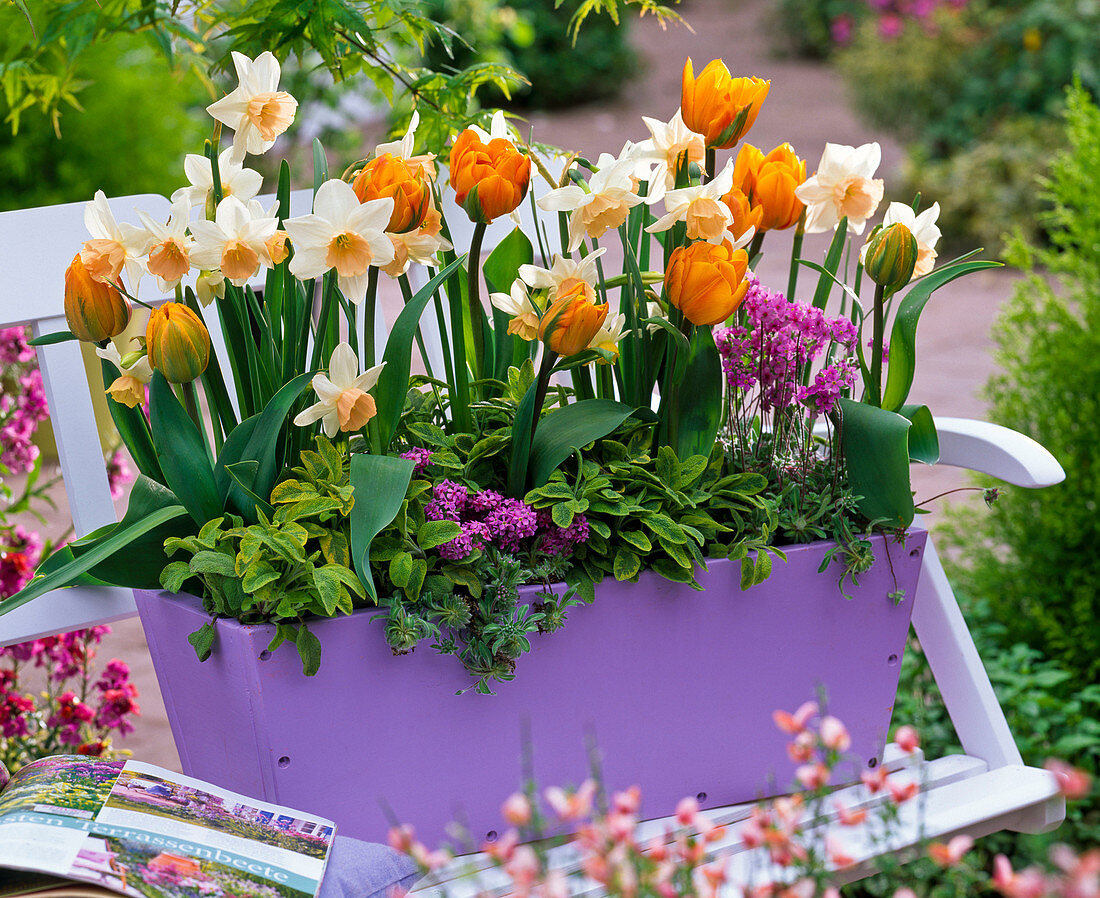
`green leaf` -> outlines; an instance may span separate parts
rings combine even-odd
[[[413,570],[413,559],[411,554],[407,552],[400,552],[390,561],[388,571],[390,579],[397,588],[404,588],[408,583]]]
[[[842,416],[840,424],[841,443],[845,457],[850,487],[855,495],[859,496],[858,509],[869,521],[881,521],[891,527],[906,527],[912,522],[914,510],[910,481],[908,433],[911,422],[899,414],[841,397],[838,402]]]
[[[575,514],[569,504],[563,503],[552,506],[551,511],[551,516],[555,525],[563,529],[567,528],[572,524]]]
[[[76,335],[69,331],[62,331],[51,334],[42,335],[27,341],[27,346],[36,347],[51,345],[63,342],[74,341],[79,339]]]
[[[307,676],[314,676],[319,669],[321,657],[321,644],[317,636],[310,631],[304,622],[298,628],[295,644],[303,665],[303,673]]]
[[[458,523],[450,520],[440,520],[438,521],[428,521],[421,525],[417,531],[416,536],[417,544],[424,549],[430,549],[451,541],[461,535],[462,529]]]
[[[534,408],[536,399],[537,383],[533,381],[518,404],[512,428],[513,437],[511,458],[508,475],[508,496],[515,498],[521,498],[526,491],[527,473],[529,469],[532,440],[532,427],[540,411]]]
[[[680,459],[699,454],[709,456],[714,447],[716,435],[721,422],[723,406],[723,381],[720,358],[710,327],[695,327],[691,338],[689,359],[683,378],[676,387],[678,395],[678,422],[676,443],[672,447]]]
[[[36,576],[18,593],[0,602],[0,616],[52,590],[73,585],[79,576],[126,547],[139,537],[172,520],[187,515],[187,509],[181,505],[172,505],[156,511],[139,521],[125,527],[120,524],[107,535],[97,541],[78,557],[61,565],[44,576]]]
[[[976,260],[953,263],[934,271],[914,284],[901,302],[891,331],[888,369],[881,407],[897,412],[905,402],[913,381],[916,364],[916,331],[920,316],[932,293],[940,287],[971,272],[1001,266],[998,262]]]
[[[826,306],[831,290],[832,283],[836,280],[835,276],[839,267],[847,237],[847,216],[841,218],[836,228],[834,236],[826,255],[824,268],[819,279],[812,302],[813,306],[823,310]]]
[[[154,369],[150,387],[150,416],[153,441],[167,484],[197,524],[201,526],[221,513],[222,507],[210,463],[206,441],[196,425],[184,409],[161,372]]]
[[[276,452],[279,434],[290,410],[312,378],[314,372],[306,372],[297,376],[278,390],[260,413],[241,422],[228,436],[214,469],[214,481],[225,508],[241,515],[249,524],[258,521],[256,502],[235,483],[228,470],[228,466],[250,461],[259,463],[250,489],[254,496],[270,496],[279,468]]]
[[[351,513],[352,560],[357,573],[371,599],[377,603],[378,598],[370,568],[370,545],[376,535],[393,521],[402,506],[415,464],[410,460],[386,456],[356,453],[352,455],[350,480],[356,497]]]
[[[547,415],[540,420],[531,443],[530,458],[530,481],[533,487],[544,485],[553,471],[577,449],[581,448],[611,433],[636,411],[633,407],[608,399],[589,399],[570,404]]]
[[[200,662],[206,661],[211,655],[216,638],[216,631],[212,622],[207,622],[201,627],[187,636],[187,640],[193,647]]]
[[[652,549],[652,543],[646,534],[639,530],[637,531],[623,531],[619,533],[620,538],[629,543],[642,552],[650,552]]]
[[[138,408],[131,408],[116,401],[111,395],[106,397],[107,406],[119,435],[130,452],[141,473],[163,484],[165,480],[143,411]],[[112,383],[117,370],[114,365],[101,359],[101,370],[105,385]]]
[[[192,576],[188,562],[176,561],[166,565],[161,572],[160,579],[160,586],[168,592],[177,593],[181,590],[185,581]]]
[[[620,546],[614,558],[614,575],[618,581],[629,580],[638,574],[640,567],[640,558],[626,547]]]
[[[220,575],[228,577],[235,577],[236,573],[233,556],[219,551],[202,550],[198,552],[190,559],[189,566],[192,573],[205,575],[210,574]]]
[[[939,460],[939,449],[938,436],[931,411],[924,405],[904,405],[898,412],[912,423],[908,438],[910,459],[930,465],[936,464]]]
[[[646,514],[641,520],[643,524],[655,533],[660,539],[679,544],[687,543],[687,537],[679,526],[669,516],[659,513]]]
[[[489,291],[508,293],[513,283],[519,277],[519,269],[522,265],[532,263],[534,258],[533,247],[529,239],[520,228],[515,227],[509,235],[499,242],[483,263],[482,270]]]
[[[390,332],[383,355],[385,366],[372,393],[376,402],[379,439],[379,452],[386,452],[398,425],[408,392],[411,367],[412,347],[419,325],[420,319],[428,303],[442,284],[460,267],[467,256],[463,255],[444,268],[411,298],[399,314]]]

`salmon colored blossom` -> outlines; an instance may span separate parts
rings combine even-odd
[[[593,288],[583,280],[566,281],[559,289],[557,296],[541,317],[538,330],[538,337],[551,351],[563,356],[575,355],[587,349],[606,319],[609,309],[608,303],[596,304]]]
[[[841,218],[846,217],[849,231],[862,235],[867,220],[874,214],[883,197],[884,181],[872,178],[881,160],[881,150],[878,142],[865,144],[857,148],[846,145],[827,143],[816,172],[795,190],[795,194],[807,207],[805,233],[817,233],[837,227]]]
[[[393,208],[389,222],[383,230],[393,233],[402,233],[419,228],[431,204],[431,184],[419,164],[414,164],[388,153],[384,153],[367,162],[356,175],[352,183],[353,191],[361,203],[384,197],[393,198]]]
[[[84,265],[82,254],[77,253],[64,274],[64,314],[70,331],[81,341],[99,343],[122,332],[129,323],[131,315],[131,302],[124,297],[113,283],[103,282],[93,277]]]
[[[728,239],[717,245],[706,242],[698,242],[677,249],[671,254],[665,277],[665,295],[669,303],[680,310],[691,323],[701,327],[723,323],[739,306],[748,288],[748,282],[745,277],[748,269],[748,256],[744,249],[735,249]]]
[[[147,355],[143,354],[138,358],[131,361],[129,365],[124,364],[131,358],[124,359],[113,342],[104,347],[97,347],[95,351],[98,356],[114,365],[119,372],[119,376],[111,384],[105,392],[117,402],[133,408],[145,401],[145,387],[152,378],[152,368]]]
[[[636,182],[631,176],[635,164],[629,159],[618,159],[604,152],[597,161],[597,170],[590,179],[586,188],[576,184],[570,184],[551,191],[537,201],[538,206],[547,211],[570,211],[568,231],[569,238],[567,250],[574,253],[584,238],[599,239],[609,230],[617,228],[625,222],[631,208],[643,202],[643,198],[636,194]]]
[[[954,837],[948,843],[934,842],[928,846],[928,855],[939,867],[948,868],[957,865],[974,844],[973,837],[963,834]]]
[[[511,140],[501,137],[493,138],[485,143],[474,128],[467,128],[455,139],[450,155],[449,177],[456,194],[456,202],[463,207],[472,221],[486,223],[515,210],[526,195],[530,181],[531,159],[518,151]]]
[[[240,163],[246,154],[259,155],[271,148],[277,136],[284,132],[294,120],[298,103],[288,92],[277,90],[282,68],[270,50],[263,52],[253,60],[233,50],[232,57],[239,81],[238,86],[229,94],[207,107],[207,112],[218,121],[234,129],[235,133],[230,160]]]
[[[294,417],[294,425],[307,426],[319,420],[326,435],[331,438],[339,432],[356,432],[362,429],[377,412],[375,401],[368,391],[375,386],[385,363],[372,367],[361,374],[357,374],[358,362],[356,355],[347,342],[341,342],[334,350],[330,360],[328,374],[320,373],[313,376],[312,385],[319,401]]]

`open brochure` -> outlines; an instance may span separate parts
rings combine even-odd
[[[0,795],[0,898],[18,895],[82,898],[117,894],[161,898],[316,898],[333,840],[333,822],[253,799],[138,761],[106,761],[77,756],[57,756],[33,762],[16,773]]]

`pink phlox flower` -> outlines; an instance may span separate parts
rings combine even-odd
[[[803,732],[809,724],[810,720],[820,712],[817,702],[810,701],[802,704],[793,714],[783,711],[773,711],[773,720],[778,728],[783,732],[793,735]]]
[[[1044,768],[1053,774],[1057,779],[1060,791],[1068,800],[1078,800],[1086,798],[1092,791],[1092,781],[1090,775],[1084,770],[1072,766],[1061,760],[1052,758],[1045,761]]]
[[[700,808],[698,800],[694,797],[689,796],[681,799],[676,808],[675,815],[678,823],[683,826],[691,826],[695,824]]]
[[[820,725],[819,732],[822,743],[828,750],[839,752],[847,751],[851,745],[850,735],[843,723],[836,717],[830,715],[823,718]]]
[[[919,792],[919,785],[914,779],[904,783],[900,783],[887,777],[886,784],[891,799],[895,804],[899,805],[915,797]]]
[[[514,829],[510,829],[494,841],[484,843],[481,847],[482,852],[497,861],[503,863],[510,859],[519,843],[519,833]]]
[[[517,826],[523,826],[529,823],[532,817],[532,810],[530,802],[525,794],[518,792],[513,794],[502,804],[501,814],[508,823]]]
[[[838,800],[834,800],[834,806],[837,812],[837,818],[842,826],[855,826],[864,822],[867,817],[867,810],[864,808],[849,808]]]
[[[572,551],[577,546],[587,541],[590,531],[586,517],[582,514],[575,514],[571,525],[566,528],[559,527],[553,521],[551,512],[546,509],[542,509],[537,512],[538,531],[541,537],[538,548],[547,555],[563,555]]]
[[[992,879],[992,886],[1007,898],[1043,898],[1047,893],[1047,884],[1044,876],[1036,867],[1030,867],[1015,873],[1008,859],[1004,854],[998,854],[994,860],[994,873]]]
[[[822,788],[828,784],[830,776],[829,768],[825,764],[819,763],[800,765],[795,772],[795,777],[804,788],[814,790]]]
[[[851,855],[846,846],[835,834],[830,834],[826,836],[825,844],[827,856],[831,865],[838,869],[842,869],[851,866],[855,864],[855,857]]]
[[[6,367],[14,365],[24,364],[35,359],[36,355],[34,348],[28,345],[26,328],[19,326],[10,328],[0,328],[0,366]]]
[[[611,804],[613,810],[619,813],[626,814],[637,814],[640,807],[641,799],[641,790],[639,786],[635,785],[624,791],[620,791],[613,794]]]
[[[928,846],[928,855],[939,867],[948,868],[957,865],[974,844],[974,839],[967,835],[957,835],[947,843],[935,842]]]
[[[906,753],[911,754],[919,748],[920,742],[919,733],[914,727],[907,725],[903,725],[896,731],[894,739],[895,743]]]
[[[582,819],[590,815],[592,811],[592,804],[596,793],[597,785],[594,780],[588,778],[575,792],[569,793],[559,787],[550,787],[545,790],[544,797],[556,815],[563,821],[573,821]]]
[[[886,788],[889,776],[887,769],[883,766],[879,766],[874,769],[869,771],[864,771],[861,775],[861,780],[864,785],[872,795]]]
[[[125,494],[124,486],[133,480],[134,475],[127,461],[127,457],[123,449],[118,449],[112,455],[107,465],[108,482],[111,494],[113,500],[118,500]]]
[[[429,449],[422,447],[414,447],[409,450],[400,454],[400,458],[414,461],[413,477],[419,474],[430,464],[433,453]]]

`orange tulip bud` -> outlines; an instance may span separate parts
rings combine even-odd
[[[708,147],[719,148],[731,148],[753,125],[760,108],[770,89],[770,81],[752,77],[733,78],[722,60],[711,60],[696,79],[691,58],[686,61],[682,76],[682,94],[681,107],[683,120],[691,130],[704,136]]]
[[[763,231],[788,229],[798,222],[805,206],[795,195],[795,190],[806,178],[806,163],[798,158],[790,144],[784,143],[774,149],[762,158],[756,170],[752,206],[763,210],[762,222],[757,227]]]
[[[733,185],[738,188],[751,200],[755,191],[757,174],[765,158],[762,151],[751,144],[746,143],[739,149],[734,168]]]
[[[353,190],[361,203],[384,197],[391,197],[395,203],[389,223],[385,230],[394,233],[404,233],[419,227],[431,203],[431,186],[419,163],[411,163],[403,158],[384,153],[368,162],[355,178],[352,184]]]
[[[748,255],[744,249],[734,250],[731,242],[727,240],[720,245],[698,242],[677,249],[672,253],[665,277],[665,295],[671,305],[679,309],[689,321],[698,326],[721,324],[739,307],[749,283],[745,278],[748,265]]]
[[[77,254],[64,274],[64,312],[70,330],[79,340],[99,343],[122,332],[129,323],[131,315],[131,302],[122,295],[115,285],[93,279],[83,264],[80,254]]]
[[[759,229],[764,212],[760,207],[753,207],[745,193],[739,188],[735,186],[729,192],[721,198],[723,203],[729,208],[733,216],[733,221],[729,229],[737,236],[744,234],[751,227]]]
[[[593,302],[594,292],[591,286],[582,280],[568,279],[559,287],[557,297],[543,315],[538,327],[537,337],[544,342],[550,350],[562,356],[574,355],[586,350],[606,319],[609,308],[606,303],[601,305]]]
[[[450,181],[456,192],[456,200],[466,211],[472,221],[486,223],[515,209],[525,197],[530,182],[531,161],[507,139],[495,138],[485,145],[473,130],[467,129],[456,138],[450,154]]]
[[[151,313],[146,332],[146,344],[149,360],[153,368],[160,371],[170,383],[188,383],[203,373],[208,363],[211,345],[208,331],[196,314],[185,305],[174,302],[166,302]]]

